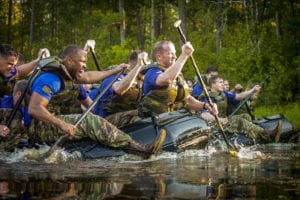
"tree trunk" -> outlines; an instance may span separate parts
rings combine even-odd
[[[8,19],[7,34],[7,43],[11,43],[11,33],[12,19],[12,15],[13,1],[11,0],[9,0],[9,6],[8,15]]]
[[[125,22],[125,15],[124,4],[124,0],[119,0],[119,12],[121,17],[120,30],[120,42],[122,45],[125,40],[125,28],[126,30],[125,25],[126,25]]]
[[[216,53],[219,53],[221,46],[221,39],[223,24],[223,12],[222,14],[223,8],[223,0],[218,0],[217,8],[218,12],[218,15],[216,25],[217,32],[216,33]]]
[[[156,0],[151,0],[151,43],[153,43],[158,36],[159,36],[161,32],[160,31],[160,12],[158,4]]]
[[[52,10],[51,14],[52,12],[51,25],[52,23],[51,32],[51,36],[53,39],[56,35],[57,29],[57,0],[53,0],[52,3]]]
[[[30,27],[29,42],[29,46],[32,47],[33,39],[34,29],[35,13],[35,0],[32,0],[31,3],[31,12]]]
[[[186,17],[186,5],[185,0],[178,0],[178,7],[179,17],[182,22],[181,25],[182,30],[185,35],[187,35]]]
[[[141,49],[144,49],[145,44],[144,40],[143,29],[143,25],[142,20],[141,11],[140,7],[139,7],[136,12],[137,29],[137,36],[138,44]]]

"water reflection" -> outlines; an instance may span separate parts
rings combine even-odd
[[[264,158],[249,158],[232,157],[227,152],[205,151],[188,151],[177,154],[164,153],[147,161],[139,160],[124,156],[119,158],[84,161],[71,161],[60,163],[21,162],[9,163],[0,163],[0,199],[7,199],[123,199],[300,199],[300,147],[296,145],[289,145],[277,144],[271,145],[257,146],[253,151],[259,151],[266,155]]]

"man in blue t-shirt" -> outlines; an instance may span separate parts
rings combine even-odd
[[[111,147],[126,148],[132,153],[138,153],[145,158],[149,158],[150,155],[159,151],[165,139],[166,135],[165,129],[153,143],[143,145],[136,142],[128,135],[121,131],[104,119],[96,115],[89,114],[75,127],[75,123],[81,115],[76,114],[70,115],[54,115],[49,112],[48,107],[51,103],[53,97],[62,93],[67,82],[87,83],[91,83],[99,81],[120,71],[121,69],[119,68],[107,71],[95,71],[85,72],[87,60],[87,52],[77,46],[71,45],[64,49],[60,56],[60,60],[53,60],[49,63],[49,67],[55,66],[54,70],[47,71],[37,76],[33,81],[31,88],[31,96],[29,102],[28,109],[29,113],[33,118],[29,126],[28,132],[28,136],[36,142],[54,142],[62,135],[67,134],[70,139],[76,140],[84,138],[89,138],[100,143]]]
[[[210,89],[209,94],[211,101],[217,104],[219,112],[220,120],[225,127],[225,131],[232,133],[237,133],[237,134],[241,133],[253,139],[261,138],[267,142],[273,142],[271,141],[277,142],[279,141],[282,128],[282,124],[281,120],[276,127],[272,130],[267,130],[253,123],[249,114],[234,115],[228,118],[227,113],[228,105],[234,103],[238,100],[240,101],[246,98],[252,93],[256,92],[260,90],[260,85],[255,85],[252,89],[239,93],[232,93],[224,90],[223,78],[216,76],[211,76],[208,82]],[[215,121],[215,117],[204,109],[201,112],[201,117],[208,121]],[[206,97],[202,97],[204,102],[208,102],[208,99]]]
[[[186,61],[192,54],[194,50],[191,44],[188,42],[182,46],[182,51],[177,60],[175,45],[170,41],[164,40],[157,43],[156,44],[153,51],[153,55],[157,62],[151,65],[147,70],[144,77],[143,90],[143,96],[140,105],[140,112],[145,116],[154,115],[179,109],[185,107],[194,110],[200,110],[204,107],[216,115],[217,111],[216,108],[199,101],[190,95],[188,86],[181,72]]]
[[[120,75],[116,81],[110,87],[100,100],[97,106],[94,110],[94,113],[99,115],[105,118],[113,124],[119,127],[136,121],[140,119],[138,116],[137,107],[138,101],[140,96],[141,88],[141,82],[142,82],[139,78],[139,74],[140,70],[146,63],[148,59],[148,54],[145,52],[137,51],[133,51],[129,57],[128,64],[121,64],[123,65],[127,65],[128,69],[124,74]],[[94,89],[90,94],[90,96],[93,100],[96,92],[96,94],[104,90],[112,81],[115,77],[115,75],[107,78],[102,82],[100,89]]]
[[[218,75],[218,68],[216,67],[211,66],[212,67],[208,67],[206,70],[205,76],[203,76],[203,80],[204,84],[208,87],[208,79],[212,76]],[[197,81],[196,79],[195,84],[191,93],[191,95],[195,97],[196,98],[197,98],[202,94],[203,90],[198,80]]]
[[[39,57],[34,60],[30,62],[22,64],[17,67],[18,62],[20,54],[10,45],[6,44],[0,44],[0,103],[2,98],[5,95],[12,95],[14,82],[17,79],[25,78],[27,76],[34,70],[34,68],[41,57],[42,58],[49,57],[50,55],[48,49],[44,48],[39,50],[38,56]]]

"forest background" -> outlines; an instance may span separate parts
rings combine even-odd
[[[38,49],[45,47],[49,49],[52,55],[56,55],[69,44],[75,44],[83,47],[88,38],[96,41],[95,51],[102,69],[106,69],[108,66],[126,62],[131,50],[142,49],[150,53],[155,42],[164,39],[170,40],[175,43],[178,54],[181,52],[179,35],[174,24],[179,18],[182,22],[180,26],[195,49],[193,54],[201,74],[205,74],[205,69],[210,66],[217,66],[220,74],[229,80],[231,87],[240,82],[244,87],[251,83],[258,83],[267,76],[271,78],[264,84],[258,100],[255,113],[257,117],[276,114],[282,114],[293,123],[295,128],[300,129],[300,58],[299,54],[300,34],[300,2],[296,0],[135,0],[37,0],[0,0],[0,43],[7,43],[12,45],[29,61],[37,56]],[[182,70],[185,77],[194,80],[195,74],[192,63],[188,62]],[[88,63],[88,70],[95,70],[96,66],[91,56]]]

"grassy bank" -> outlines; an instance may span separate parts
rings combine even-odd
[[[290,103],[286,105],[277,105],[265,107],[259,107],[255,108],[255,114],[256,118],[260,118],[264,116],[268,116],[276,114],[283,114],[287,120],[291,122],[295,130],[300,130],[300,103]]]

